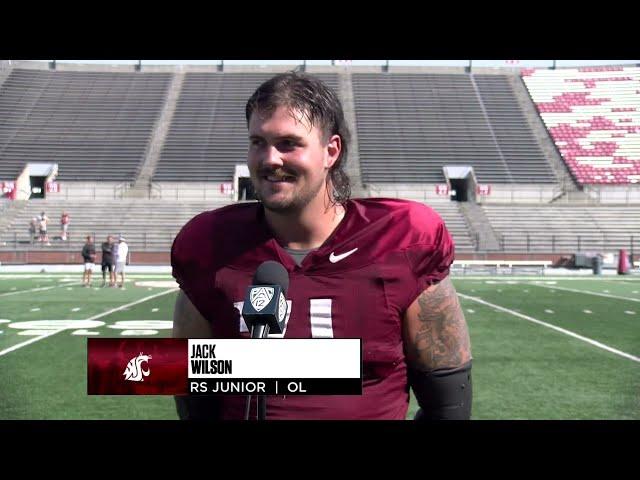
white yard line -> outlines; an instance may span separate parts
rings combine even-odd
[[[24,342],[17,344],[2,351],[0,351],[0,356],[6,354],[23,347],[40,340],[48,337],[63,330],[53,330],[50,332],[37,337],[34,337]]]
[[[625,300],[636,302],[640,302],[640,299],[631,298],[622,296],[603,293],[588,291],[581,290],[563,287],[546,285],[540,284],[529,284],[531,285],[539,287],[551,289],[568,291],[577,293],[588,294],[592,295]]]
[[[69,283],[63,283],[59,285],[50,286],[46,287],[42,287],[16,291],[8,292],[0,294],[0,297],[15,295],[29,292],[42,291],[48,290],[59,287],[64,287],[69,285],[80,284],[80,282],[74,281]]]
[[[87,321],[91,321],[105,316],[110,314],[130,307],[154,298],[173,292],[178,290],[178,288],[174,288],[155,294],[149,296],[125,305],[120,306],[89,318],[85,319]]]
[[[173,288],[138,300],[106,311],[86,319],[83,321],[91,321],[111,314],[112,313],[119,311],[149,300],[178,290],[178,288]],[[69,329],[64,329],[52,330],[52,331],[39,337],[35,337],[24,342],[15,345],[4,350],[0,351],[0,356],[1,356],[33,343],[37,341],[51,336],[55,334]]]
[[[464,294],[459,293],[457,294],[461,297],[493,308],[529,321],[552,329],[580,340],[602,349],[636,362],[640,363],[640,358],[613,348],[589,338],[565,329],[542,321],[507,308],[488,302],[476,297],[472,297]]]

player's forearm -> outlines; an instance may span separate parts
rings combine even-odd
[[[173,338],[212,338],[212,331],[209,322],[205,319],[191,302],[184,292],[180,290],[177,297],[174,309],[173,327],[172,334]]]
[[[189,299],[185,293],[181,290],[178,294],[174,310],[173,328],[172,335],[175,338],[212,338],[212,333],[209,322],[202,316]],[[218,398],[206,396],[195,396],[186,395],[182,396],[175,396],[176,408],[178,416],[181,420],[215,420],[219,418],[220,414],[220,403]]]
[[[405,317],[404,334],[409,370],[408,380],[421,408],[417,419],[423,420],[438,419],[470,419],[472,399],[471,376],[471,353],[468,329],[456,292],[449,277],[441,282],[426,289],[409,308]]]
[[[412,389],[420,407],[414,419],[419,421],[434,420],[469,420],[471,416],[472,399],[471,360],[462,366],[454,369],[444,369],[431,372],[423,372],[410,368],[408,378]]]

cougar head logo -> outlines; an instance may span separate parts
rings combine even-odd
[[[139,355],[133,358],[129,361],[125,370],[123,374],[125,376],[125,380],[132,381],[144,381],[143,376],[147,376],[150,374],[150,370],[142,370],[142,362],[147,362],[153,357],[150,355],[145,355],[141,352]]]

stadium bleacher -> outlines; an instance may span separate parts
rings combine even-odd
[[[267,73],[186,73],[184,81],[173,118],[153,179],[155,181],[195,181],[228,182],[233,177],[235,165],[245,163],[248,142],[245,116],[244,112],[247,99],[260,84],[274,75]],[[337,91],[337,75],[327,74],[316,75]]]
[[[607,66],[551,70],[528,69],[523,71],[522,77],[539,112],[562,157],[581,184],[624,184],[640,182],[640,68]]]
[[[553,183],[555,179],[551,169],[524,120],[513,93],[502,76],[473,76],[465,74],[406,74],[354,73],[352,78],[358,136],[360,145],[360,164],[364,183],[438,183],[443,181],[442,165],[472,165],[479,182],[488,183]]]
[[[482,206],[493,228],[502,238],[502,249],[506,251],[568,252],[589,250],[594,251],[625,249],[640,251],[640,206],[627,206],[623,208],[614,206],[544,205],[487,205]]]
[[[429,202],[428,205],[438,213],[442,218],[455,243],[456,252],[469,252],[475,250],[475,244],[464,216],[461,212],[457,202],[452,202],[446,201]]]
[[[151,133],[163,104],[171,73],[138,73],[75,71],[46,71],[15,68],[0,87],[0,180],[15,180],[27,162],[58,163],[59,169],[58,180],[133,180],[147,149]]]
[[[96,243],[103,242],[107,235],[124,235],[132,251],[168,251],[175,236],[183,225],[198,213],[223,206],[209,201],[198,201],[180,202],[134,199],[136,200],[92,200],[88,209],[86,200],[58,200],[32,201],[13,218],[10,225],[0,235],[0,245],[11,248],[23,249],[28,248],[42,248],[74,251],[79,252],[84,244],[86,235],[95,236]],[[40,215],[43,210],[49,218],[48,234],[51,240],[51,246],[43,246],[36,241],[32,246],[27,227],[31,219]],[[64,242],[54,238],[60,235],[60,216],[64,210],[70,214],[69,240]]]
[[[473,78],[476,84],[486,111],[487,117],[492,127],[502,156],[506,161],[512,177],[516,183],[554,183],[556,179],[551,169],[548,161],[537,142],[511,87],[506,75],[475,74]]]

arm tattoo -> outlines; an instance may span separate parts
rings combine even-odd
[[[414,368],[424,371],[430,371],[438,369],[458,367],[471,359],[470,342],[467,325],[455,289],[448,277],[441,282],[430,287],[421,293],[417,300],[417,311],[409,315],[408,337],[405,341],[408,352],[408,360]]]

